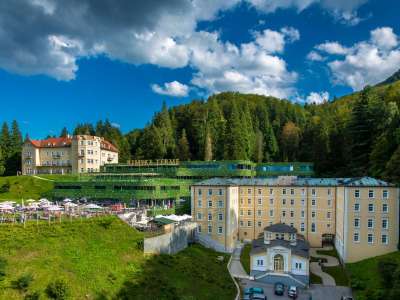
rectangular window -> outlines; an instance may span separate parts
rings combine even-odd
[[[223,233],[223,229],[222,226],[218,226],[218,234],[222,234]]]
[[[211,197],[212,193],[212,189],[209,189],[208,191],[208,195],[210,195]]]
[[[331,189],[328,189],[327,192],[328,195],[331,195]]]
[[[212,206],[212,200],[208,200],[208,207],[211,208]]]
[[[354,232],[353,237],[353,241],[355,242],[359,242],[359,233],[358,232]]]
[[[212,226],[210,225],[208,225],[208,233],[211,234],[212,232]]]
[[[314,211],[311,212],[311,217],[314,218],[316,217],[316,212]]]
[[[273,205],[274,204],[274,200],[272,199],[270,199],[270,205]]]
[[[286,199],[282,199],[282,205],[286,205]]]
[[[373,224],[374,226],[373,222],[374,224],[373,219],[368,219],[367,224],[368,228],[370,229],[374,227]]]
[[[301,212],[301,218],[304,218],[305,216],[305,212],[303,209]]]
[[[382,234],[381,236],[381,240],[382,244],[388,244],[388,236],[386,234]]]
[[[243,205],[244,203],[244,202],[243,198],[240,198],[240,204]]]
[[[218,200],[218,206],[219,208],[223,208],[224,207],[224,203],[223,200]]]
[[[327,219],[331,219],[331,212],[327,212]]]
[[[293,218],[294,216],[294,211],[290,211],[290,217]]]
[[[304,206],[305,206],[305,199],[301,199],[301,205]]]
[[[212,221],[212,213],[208,213],[208,221]]]
[[[258,189],[258,194],[261,195],[262,194],[262,190],[260,189]]]
[[[257,213],[257,214],[259,217],[262,216],[262,210],[258,210]]]
[[[198,199],[198,207],[201,208],[202,206],[202,200],[200,199]]]
[[[371,244],[373,243],[373,234],[369,233],[367,236],[368,243]]]
[[[221,189],[219,189],[219,195],[223,195],[223,190]]]
[[[383,198],[386,199],[388,198],[388,191],[387,190],[383,190],[382,195]]]
[[[201,233],[202,231],[201,225],[198,225],[198,232]]]
[[[269,212],[269,216],[272,217],[274,216],[274,211],[271,209]]]
[[[355,190],[354,192],[354,196],[355,198],[359,198],[360,196],[360,190]]]
[[[331,201],[332,203],[331,199],[328,199],[327,202],[328,203],[328,207],[331,207]]]
[[[388,204],[384,203],[383,205],[382,203],[382,212],[387,213],[388,211]]]
[[[248,205],[251,205],[251,198],[248,198]]]
[[[242,221],[240,221],[240,227],[244,227],[244,222]]]
[[[303,232],[305,231],[305,225],[306,224],[302,223],[300,225],[300,231]]]
[[[198,195],[202,195],[202,190],[200,188],[198,191]]]
[[[284,209],[282,212],[282,217],[285,217],[286,215],[286,211]]]
[[[293,207],[294,203],[294,199],[291,199],[290,202],[290,203]]]
[[[223,221],[223,214],[222,213],[218,213],[218,219],[219,221]]]
[[[315,196],[316,194],[316,190],[314,189],[312,189],[312,196]]]
[[[202,220],[202,214],[201,213],[197,213],[197,218],[198,220]]]
[[[374,204],[370,204],[372,203],[368,204],[368,212],[374,212]]]
[[[316,204],[316,199],[312,199],[312,206],[315,206]]]
[[[282,189],[282,194],[285,195],[286,195],[286,189]]]
[[[248,189],[248,194],[251,194],[252,190],[250,189]]]
[[[359,203],[355,203],[354,206],[354,211],[359,212],[360,210],[360,204]]]
[[[386,219],[382,219],[382,229],[388,229],[388,220]]]
[[[360,219],[359,218],[355,218],[354,221],[354,227],[359,228],[360,226]]]
[[[243,216],[244,214],[243,209],[241,209],[240,212],[240,216]]]
[[[248,221],[247,224],[248,227],[251,227],[252,226],[252,222],[250,221]]]
[[[248,210],[247,213],[248,216],[251,216],[252,215],[252,211],[250,210]]]
[[[291,195],[294,195],[294,189],[291,189],[290,192]]]
[[[269,192],[270,195],[274,194],[273,193],[273,189],[270,189]]]
[[[258,221],[258,227],[262,227],[262,222],[260,221]]]
[[[262,205],[262,199],[260,197],[258,200],[258,205]]]
[[[316,231],[316,224],[315,223],[311,223],[311,232],[315,233]]]
[[[258,259],[257,262],[257,266],[263,266],[263,260],[262,259]]]
[[[368,195],[369,198],[374,198],[374,191],[373,190],[369,190]]]
[[[305,189],[303,187],[301,190],[301,194],[304,195],[305,195]]]

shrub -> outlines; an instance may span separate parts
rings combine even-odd
[[[10,184],[9,181],[7,181],[1,185],[0,188],[0,193],[5,193],[9,192],[10,188]]]
[[[32,294],[27,294],[24,298],[24,300],[39,300],[40,298],[40,293],[36,291],[37,292],[30,293]]]
[[[393,284],[393,275],[398,266],[398,265],[395,261],[384,259],[386,260],[380,260],[378,263],[378,270],[382,277],[382,284],[386,287],[391,287]]]
[[[5,274],[6,276],[6,271],[5,271],[7,264],[7,260],[1,257],[0,258],[0,281],[4,280]]]
[[[12,282],[12,287],[21,291],[26,291],[33,280],[33,276],[30,274],[26,274],[21,276],[16,280]]]
[[[69,298],[69,288],[67,284],[64,280],[59,279],[55,281],[48,284],[45,291],[47,295],[50,299],[60,300],[64,300]]]

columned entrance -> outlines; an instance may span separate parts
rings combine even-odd
[[[283,272],[284,270],[284,259],[282,255],[280,254],[278,254],[274,256],[274,271],[277,272]]]

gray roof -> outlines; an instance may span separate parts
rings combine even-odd
[[[309,258],[309,249],[310,247],[308,242],[302,239],[297,239],[296,244],[294,245],[289,242],[291,241],[275,239],[270,241],[270,244],[265,244],[263,238],[255,239],[252,243],[252,248],[250,252],[250,256],[253,255],[257,254],[264,253],[266,252],[268,248],[279,246],[291,249],[292,253],[292,254],[307,258]]]
[[[395,185],[382,180],[369,177],[343,178],[304,178],[293,176],[278,176],[280,177],[257,178],[212,178],[193,184],[196,186],[239,186],[237,185],[246,186],[333,186],[354,186],[377,187],[381,186],[384,187],[395,186]]]
[[[297,229],[293,227],[283,223],[278,223],[265,227],[264,231],[283,233],[297,233]]]

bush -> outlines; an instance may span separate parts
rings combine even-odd
[[[5,193],[9,192],[10,189],[10,185],[9,181],[6,181],[5,183],[0,186],[0,193]]]
[[[393,284],[393,275],[398,266],[398,265],[395,261],[384,259],[386,260],[380,260],[378,263],[378,270],[382,277],[382,284],[386,287],[391,287]]]
[[[69,288],[67,284],[64,280],[59,279],[53,282],[49,283],[45,291],[47,295],[50,299],[60,300],[64,300],[69,298]]]
[[[6,275],[6,271],[5,271],[7,264],[7,263],[6,259],[5,259],[1,257],[0,258],[0,281],[4,280],[4,278]]]
[[[24,298],[24,300],[39,300],[40,298],[40,293],[36,291],[37,292],[30,293],[32,294],[27,294]]]
[[[33,280],[33,276],[30,274],[27,274],[20,276],[17,280],[12,282],[12,287],[21,291],[26,291]]]

